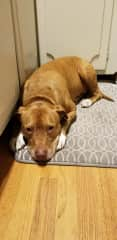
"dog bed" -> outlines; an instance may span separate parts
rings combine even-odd
[[[67,138],[66,144],[64,148],[55,154],[54,158],[49,161],[48,164],[52,165],[77,165],[88,166],[111,167],[117,167],[117,108],[117,85],[110,83],[99,83],[100,87],[104,93],[110,96],[114,99],[114,103],[103,99],[97,102],[89,108],[82,108],[79,102],[77,109],[77,118],[75,122],[71,126]],[[15,157],[18,162],[29,163],[37,163],[32,159],[27,147],[28,146],[24,146],[24,148],[20,150],[15,153]]]

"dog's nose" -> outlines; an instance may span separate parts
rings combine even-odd
[[[47,159],[47,151],[44,149],[39,149],[35,151],[35,156],[37,161],[46,161]]]

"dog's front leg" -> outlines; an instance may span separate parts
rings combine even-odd
[[[76,116],[76,110],[74,110],[72,111],[67,114],[68,118],[62,129],[61,133],[59,137],[58,145],[57,146],[57,150],[59,150],[63,148],[65,144],[66,140],[66,136],[69,128],[72,122],[75,120]]]
[[[21,132],[20,132],[17,137],[13,137],[11,140],[9,146],[10,144],[10,149],[14,152],[19,150],[23,148],[25,146],[25,142],[23,137],[23,133]]]

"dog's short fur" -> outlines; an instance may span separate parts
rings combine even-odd
[[[48,160],[52,158],[55,153],[57,149],[60,149],[64,147],[66,138],[66,134],[70,125],[76,117],[76,103],[80,100],[85,96],[89,98],[82,100],[82,107],[88,107],[97,101],[102,98],[111,99],[102,93],[98,87],[96,73],[92,65],[86,61],[80,58],[76,57],[65,57],[63,58],[57,59],[46,64],[45,64],[35,71],[29,79],[25,83],[23,92],[22,105],[18,111],[21,117],[22,129],[23,135],[26,140],[33,158],[38,161],[43,160]]]

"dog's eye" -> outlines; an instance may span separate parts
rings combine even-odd
[[[54,128],[55,127],[51,125],[49,126],[48,127],[48,131],[51,132]]]
[[[32,129],[33,130],[31,127],[27,127],[26,130],[28,133],[32,133]]]

